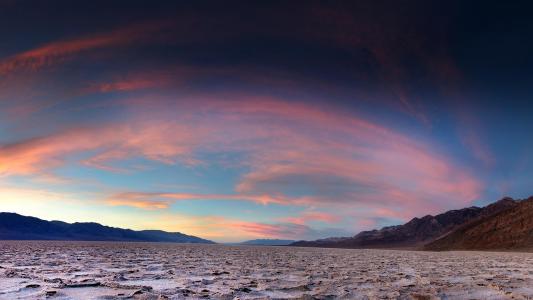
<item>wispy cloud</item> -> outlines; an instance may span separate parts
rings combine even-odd
[[[333,228],[315,229],[306,225],[287,222],[268,223],[258,222],[251,222],[219,216],[199,216],[193,217],[185,215],[169,214],[164,214],[143,222],[142,226],[145,228],[163,228],[169,231],[180,231],[201,236],[209,239],[238,242],[248,239],[265,238],[300,239],[306,239],[310,240],[320,238],[326,236],[349,236],[355,233],[337,228]]]
[[[130,206],[142,208],[168,208],[170,203],[182,200],[224,200],[249,201],[261,204],[296,204],[300,203],[303,204],[309,201],[309,199],[304,197],[299,198],[295,198],[283,196],[278,196],[266,194],[262,195],[244,194],[203,194],[181,193],[162,193],[130,192],[124,192],[109,196],[105,201],[107,204],[117,206]]]
[[[82,161],[85,165],[106,170],[114,170],[114,168],[105,164],[110,161],[138,156],[168,164],[174,163],[178,160],[186,164],[196,164],[192,153],[195,145],[194,140],[201,137],[202,133],[200,128],[193,129],[185,125],[168,123],[152,122],[148,124],[127,124],[68,129],[54,134],[25,140],[0,146],[0,175],[39,175],[46,174],[49,170],[65,165],[65,155],[89,151],[94,151],[98,153]]]
[[[487,142],[485,136],[486,131],[480,123],[479,119],[465,107],[462,105],[460,109],[457,109],[456,113],[458,120],[457,129],[460,140],[466,149],[470,152],[471,156],[479,162],[485,167],[492,167],[496,164],[496,159]]]
[[[222,199],[294,205],[339,205],[372,208],[389,206],[402,216],[434,212],[471,203],[478,197],[482,184],[465,170],[427,144],[414,140],[399,132],[346,113],[306,104],[265,97],[249,98],[245,95],[229,95],[219,100],[195,95],[194,101],[186,100],[162,102],[160,119],[153,116],[87,128],[71,129],[49,135],[0,146],[0,175],[34,175],[47,172],[65,165],[65,157],[78,153],[87,153],[81,164],[110,171],[121,171],[114,168],[112,162],[128,158],[141,157],[164,164],[185,164],[190,166],[213,163],[199,159],[198,153],[237,153],[240,158],[237,166],[248,169],[235,184],[235,194],[225,195],[184,194],[178,191],[158,191],[146,194],[131,191],[110,197],[108,203],[116,205],[129,205],[142,208],[164,208],[174,201],[189,199]],[[142,115],[145,101],[125,103],[134,111]],[[158,107],[152,100],[149,107],[153,110]],[[171,112],[172,121],[166,118],[166,111]],[[299,196],[294,196],[294,191],[299,191]]]
[[[153,40],[161,29],[168,25],[168,22],[154,22],[150,23],[137,24],[113,30],[108,32],[52,42],[11,56],[0,61],[0,75],[6,75],[12,72],[23,70],[35,71],[44,67],[53,66],[68,59],[68,58],[83,52],[105,48],[120,46],[142,41]]]
[[[348,235],[353,233],[334,228],[316,229],[305,225],[288,221],[282,221],[270,223],[244,221],[220,216],[198,216],[170,213],[155,209],[160,207],[152,201],[145,203],[140,199],[133,205],[139,208],[150,209],[148,217],[142,217],[138,214],[129,212],[122,215],[114,211],[105,210],[98,216],[91,215],[88,211],[93,210],[97,207],[97,202],[86,200],[81,200],[78,195],[50,191],[46,189],[32,188],[34,189],[1,185],[0,190],[0,203],[4,211],[13,211],[50,220],[57,219],[73,222],[80,221],[97,221],[110,226],[119,226],[125,228],[135,228],[139,229],[156,228],[174,232],[178,231],[207,238],[225,241],[241,241],[245,239],[264,238],[314,239],[330,235]],[[47,210],[52,205],[61,205],[68,207],[68,216],[62,215],[64,207],[53,210]],[[132,223],[130,218],[139,218],[138,222]],[[164,202],[160,200],[159,205],[166,206]],[[128,205],[132,205],[131,201]]]
[[[328,223],[337,223],[341,220],[340,216],[329,213],[322,212],[318,211],[306,211],[298,216],[292,217],[281,218],[280,221],[285,222],[297,224],[302,224],[300,225],[306,224],[310,222],[318,221]]]

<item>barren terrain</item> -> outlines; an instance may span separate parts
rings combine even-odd
[[[0,241],[0,299],[188,299],[202,298],[213,299],[335,299],[339,298],[354,299],[402,298],[407,299],[488,299],[525,298],[533,296],[533,254],[525,253],[469,252],[434,252],[277,247],[205,245],[133,243],[61,242],[43,242]]]

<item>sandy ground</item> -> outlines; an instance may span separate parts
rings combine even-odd
[[[533,254],[519,253],[448,252],[441,253],[387,250],[366,250],[241,246],[130,243],[69,242],[10,242],[0,241],[0,299],[232,299],[379,299],[383,298],[400,299],[518,299],[533,297]]]

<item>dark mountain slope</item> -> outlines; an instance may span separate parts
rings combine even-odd
[[[508,250],[533,249],[533,196],[527,199],[519,202],[514,206],[509,209],[490,215],[484,217],[462,226],[453,232],[425,246],[424,249],[429,250]]]
[[[453,210],[434,216],[428,215],[421,218],[414,218],[410,221],[402,225],[385,227],[379,230],[364,231],[353,237],[343,238],[335,238],[313,241],[302,241],[291,244],[293,246],[300,246],[346,248],[418,248],[428,243],[453,231],[462,225],[476,219],[484,217],[512,207],[517,203],[509,198],[505,198],[497,202],[483,208],[475,207],[471,207],[458,210]]]
[[[212,243],[214,242],[193,236],[186,235],[178,232],[172,233],[154,230],[136,231],[128,229],[124,229],[105,226],[97,223],[68,223],[57,221],[47,221],[32,217],[28,217],[13,213],[0,213],[0,240],[70,240],[105,241],[136,241],[159,242],[194,243]]]

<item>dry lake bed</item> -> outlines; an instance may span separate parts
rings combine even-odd
[[[242,246],[129,243],[67,242],[28,242],[0,241],[0,299],[249,299],[525,299],[533,297],[533,253],[443,252],[439,253],[408,251]]]

